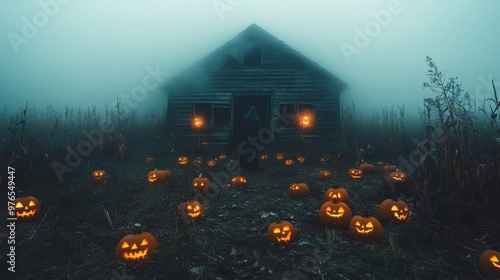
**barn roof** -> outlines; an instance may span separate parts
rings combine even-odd
[[[322,67],[318,64],[287,45],[285,43],[255,24],[252,24],[233,38],[212,52],[196,63],[180,73],[168,80],[165,86],[167,90],[173,86],[182,83],[193,83],[193,77],[199,75],[198,77],[205,76],[209,67],[211,71],[221,65],[217,62],[220,62],[220,57],[226,56],[228,47],[237,44],[242,44],[250,38],[257,38],[266,40],[270,42],[281,46],[312,69],[316,70],[315,72],[321,75],[335,83],[337,87],[341,90],[346,88],[346,83],[341,79]],[[232,63],[232,61],[224,61],[224,63]],[[203,78],[199,78],[195,80],[199,81],[204,79]]]

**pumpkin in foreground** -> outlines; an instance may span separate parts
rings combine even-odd
[[[127,263],[132,263],[137,262],[151,256],[158,248],[158,244],[154,236],[147,232],[143,232],[141,225],[137,223],[134,226],[134,230],[132,234],[127,235],[121,239],[116,248],[115,255],[116,259]]]
[[[271,224],[268,228],[267,233],[267,238],[270,242],[277,243],[287,243],[293,241],[295,238],[296,232],[294,227],[290,222],[286,221],[282,221],[280,222],[275,222]]]

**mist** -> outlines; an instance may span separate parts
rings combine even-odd
[[[1,1],[0,14],[2,19],[0,48],[1,74],[0,78],[1,106],[12,112],[27,104],[43,108],[47,106],[85,108],[95,105],[101,110],[130,95],[134,88],[148,80],[149,86],[141,101],[136,103],[138,111],[152,110],[159,113],[166,109],[167,94],[160,85],[227,42],[251,24],[255,23],[288,45],[346,82],[349,88],[340,96],[343,103],[356,103],[357,110],[370,114],[385,107],[404,105],[408,113],[415,113],[425,97],[433,94],[423,89],[422,84],[427,81],[425,57],[430,56],[449,77],[458,76],[465,90],[478,102],[492,96],[491,80],[500,77],[500,68],[494,56],[500,44],[498,34],[500,2],[494,0],[476,1],[381,1],[243,1],[227,0],[205,1],[72,1],[42,0],[37,2]]]

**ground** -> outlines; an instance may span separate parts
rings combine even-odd
[[[65,174],[63,184],[46,185],[35,182],[19,187],[23,194],[36,196],[41,202],[41,214],[36,221],[16,223],[16,279],[483,279],[476,266],[481,247],[480,236],[474,236],[474,230],[456,226],[443,227],[424,222],[414,210],[415,204],[409,203],[412,214],[409,221],[401,226],[383,223],[385,232],[381,242],[367,243],[356,240],[346,231],[328,229],[318,222],[318,210],[322,204],[325,191],[334,185],[344,187],[350,194],[350,207],[355,215],[369,214],[378,217],[378,208],[383,198],[380,191],[385,179],[379,169],[361,180],[347,179],[347,171],[352,165],[328,162],[320,163],[320,155],[306,155],[306,163],[285,166],[270,153],[268,161],[261,161],[260,170],[240,172],[248,181],[248,187],[236,187],[217,184],[210,172],[224,179],[224,174],[228,174],[226,163],[239,160],[236,154],[229,154],[226,161],[219,160],[216,167],[200,166],[180,167],[176,165],[177,154],[173,152],[166,155],[144,154],[131,154],[123,158],[93,158],[85,161],[70,174]],[[134,223],[141,223],[143,230],[156,236],[159,246],[156,256],[134,265],[126,265],[115,260],[115,248],[122,237],[130,233]],[[200,219],[186,224],[177,213],[178,205],[195,197],[190,182],[201,173],[210,178],[216,190],[210,196],[197,198],[203,205],[204,214]],[[266,239],[267,228],[273,221],[290,221],[297,230],[296,240],[286,245],[271,244]],[[170,169],[173,178],[164,183],[153,185],[146,182],[146,174],[155,168]],[[311,190],[309,197],[294,200],[288,196],[288,187],[295,182],[306,182]],[[96,169],[103,169],[109,174],[104,182],[94,182],[89,175]],[[319,181],[316,174],[323,169],[331,172],[331,179]],[[6,248],[5,230],[1,238],[2,248]],[[206,153],[204,157],[205,161],[219,155]],[[146,156],[154,156],[155,162],[145,163]]]

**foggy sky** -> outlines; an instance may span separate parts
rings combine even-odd
[[[151,70],[156,68],[172,77],[226,42],[250,25],[255,23],[288,45],[347,82],[350,88],[341,97],[343,102],[355,101],[360,109],[367,113],[385,106],[404,104],[408,111],[416,111],[416,104],[421,104],[424,96],[433,96],[421,86],[426,80],[425,56],[431,56],[440,68],[447,71],[447,76],[458,76],[463,83],[463,88],[479,101],[491,96],[490,79],[495,78],[500,86],[500,69],[498,55],[500,44],[500,1],[492,0],[440,0],[314,1],[222,0],[208,1],[157,0],[129,1],[91,0],[85,1],[65,0],[17,1],[0,1],[0,35],[0,105],[15,111],[28,101],[33,105],[44,107],[48,104],[59,106],[87,107],[97,104],[99,109],[125,95],[130,95],[133,88],[141,85]],[[157,112],[163,110],[167,95],[158,87],[148,91],[143,101],[137,103],[140,110],[152,108]],[[360,39],[360,32],[367,34],[369,41]]]

